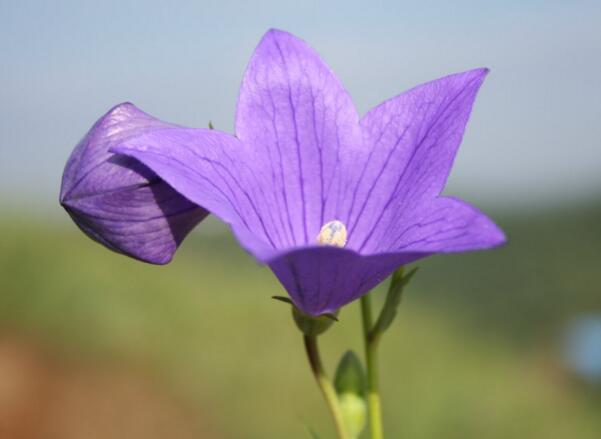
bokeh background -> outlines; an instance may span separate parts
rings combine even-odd
[[[168,267],[151,267],[105,250],[78,231],[57,203],[61,172],[70,151],[96,119],[117,102],[130,101],[163,120],[191,126],[206,126],[209,120],[220,129],[231,131],[239,82],[253,48],[267,29],[278,26],[308,40],[339,75],[362,112],[412,86],[451,73],[485,65],[492,70],[479,96],[447,190],[478,205],[496,219],[509,236],[509,245],[490,252],[432,258],[418,263],[420,271],[406,293],[399,318],[383,342],[381,368],[386,429],[390,438],[601,438],[601,135],[601,3],[597,1],[411,2],[157,1],[0,1],[0,439],[143,438],[308,438],[307,425],[329,438],[334,434],[304,358],[301,342],[286,305],[269,299],[283,290],[268,270],[258,266],[238,247],[225,226],[210,218],[194,231]],[[329,370],[347,347],[360,350],[358,305],[343,309],[340,322],[322,338]]]

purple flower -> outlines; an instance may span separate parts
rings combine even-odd
[[[238,102],[235,136],[214,130],[181,128],[161,123],[149,117],[131,133],[110,141],[109,150],[121,160],[126,156],[138,160],[181,195],[229,224],[242,246],[259,261],[269,265],[300,309],[313,316],[333,311],[365,294],[400,266],[435,253],[448,253],[490,248],[506,241],[501,230],[477,209],[456,198],[439,196],[443,189],[478,90],[487,72],[484,68],[453,75],[416,87],[380,105],[360,118],[346,90],[313,49],[287,32],[272,30],[265,35],[255,51],[243,79]],[[114,206],[116,222],[129,218],[130,206]],[[78,167],[90,167],[84,157]],[[102,132],[98,143],[107,142]]]
[[[190,202],[135,159],[109,152],[110,148],[121,143],[130,137],[176,126],[159,121],[144,113],[131,104],[126,103],[116,106],[98,120],[73,151],[65,167],[60,194],[60,202],[79,227],[90,237],[113,250],[147,262],[164,264],[170,261],[177,247],[190,230],[209,213],[205,210]]]

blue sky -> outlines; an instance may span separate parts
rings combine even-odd
[[[292,2],[276,1],[254,2],[209,1],[183,2],[80,1],[34,2],[0,1],[0,199],[26,205],[56,206],[62,168],[71,150],[96,119],[117,102],[130,101],[159,118],[184,125],[205,127],[209,120],[224,131],[232,131],[235,102],[242,73],[255,45],[267,29],[275,27],[290,31],[308,41],[334,69],[349,90],[361,114],[381,101],[421,82],[483,65],[493,70],[481,92],[450,181],[449,191],[475,202],[514,207],[559,203],[601,194],[601,2],[510,1],[500,2],[416,2]]]

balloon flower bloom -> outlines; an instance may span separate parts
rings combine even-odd
[[[258,261],[269,266],[288,293],[295,308],[309,317],[331,314],[364,295],[400,267],[429,255],[487,249],[504,243],[504,234],[486,215],[460,199],[441,195],[478,91],[488,71],[484,68],[451,75],[420,85],[386,101],[360,117],[347,91],[332,71],[311,47],[291,34],[272,29],[265,34],[251,58],[243,78],[236,109],[235,134],[201,128],[188,128],[160,121],[129,103],[119,104],[99,119],[76,147],[66,164],[59,200],[78,226],[91,238],[116,251],[147,262],[161,264],[169,262],[185,235],[210,213],[228,224],[242,247]]]

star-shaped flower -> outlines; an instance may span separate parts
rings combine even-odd
[[[130,255],[153,262],[167,262],[186,233],[209,212],[230,225],[240,244],[259,261],[269,265],[299,308],[312,316],[332,312],[366,293],[400,266],[435,253],[449,253],[491,248],[506,241],[502,231],[481,212],[459,199],[441,196],[476,95],[488,70],[478,69],[453,75],[418,86],[379,105],[360,118],[346,90],[316,52],[299,39],[283,31],[271,30],[264,36],[255,51],[244,76],[237,105],[235,136],[215,130],[184,128],[160,122],[129,104],[119,105],[101,119],[84,140],[90,149],[100,151],[97,162],[75,151],[65,171],[61,201],[83,230],[99,241]],[[162,196],[131,206],[125,190],[148,190],[149,180],[169,193],[172,209],[165,209]],[[130,227],[148,228],[149,221],[160,221],[153,236],[142,233],[126,249],[112,239],[116,236],[127,236]],[[81,169],[95,169],[97,163],[112,170],[99,175]],[[138,206],[141,220],[132,222],[132,213]],[[85,186],[88,197],[72,189]],[[109,203],[101,199],[107,192],[112,196]],[[155,254],[154,259],[144,257],[145,253]]]

